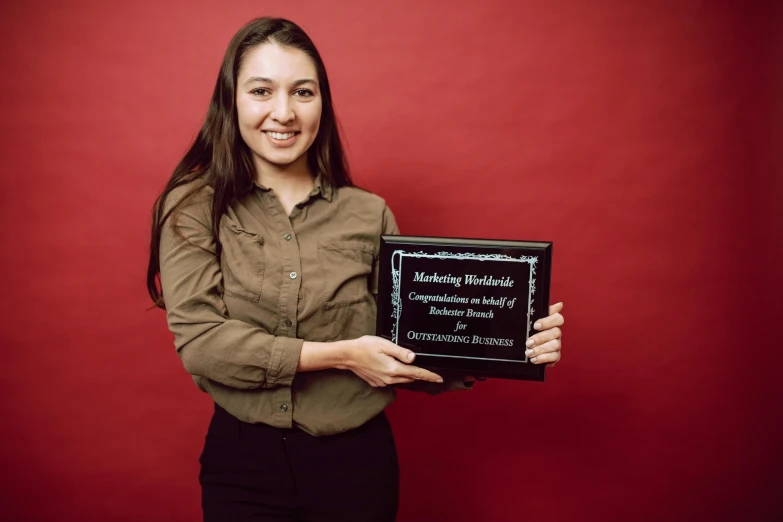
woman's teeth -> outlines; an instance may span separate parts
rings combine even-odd
[[[288,139],[292,137],[296,134],[295,132],[287,133],[281,133],[265,131],[271,137],[278,140],[284,140]]]

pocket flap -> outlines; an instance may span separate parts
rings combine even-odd
[[[256,233],[251,232],[243,228],[238,225],[232,220],[225,215],[223,215],[220,222],[220,225],[230,231],[238,235],[244,235],[249,236],[253,238],[259,243],[263,245],[264,241],[263,237]]]

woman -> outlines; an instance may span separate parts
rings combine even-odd
[[[215,409],[201,457],[202,505],[206,521],[281,520],[394,521],[397,508],[397,458],[392,433],[383,409],[396,398],[392,385],[408,385],[434,393],[473,386],[473,379],[445,380],[438,375],[413,365],[414,354],[374,335],[379,236],[398,233],[393,215],[381,198],[353,186],[343,153],[324,65],[312,41],[298,26],[284,19],[254,19],[234,36],[226,52],[206,119],[199,135],[175,171],[155,206],[148,280],[150,295],[166,312],[179,356],[199,387],[214,399]],[[560,360],[560,303],[543,320],[533,348],[538,364]]]

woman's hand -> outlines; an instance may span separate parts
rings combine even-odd
[[[346,341],[346,356],[343,367],[350,370],[374,387],[383,387],[393,384],[408,383],[419,380],[442,383],[443,379],[438,375],[425,369],[409,365],[415,358],[415,353],[382,338],[368,335],[354,340]]]
[[[549,306],[549,316],[538,321],[534,325],[534,329],[539,330],[539,332],[528,339],[525,353],[532,363],[537,364],[547,363],[548,368],[554,366],[561,358],[561,346],[562,332],[560,328],[564,323],[564,318],[561,313],[563,306],[563,302]]]

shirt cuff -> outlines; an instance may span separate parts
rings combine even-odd
[[[275,340],[273,347],[268,370],[266,376],[266,387],[281,386],[291,386],[295,376],[299,361],[304,341],[303,339],[291,338],[282,336],[278,336]]]

